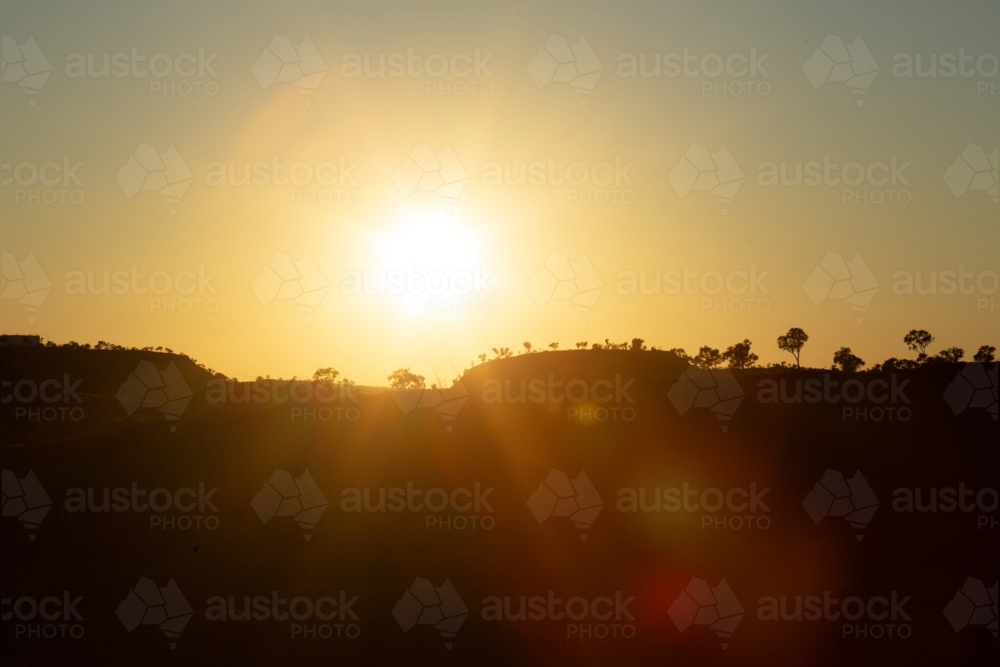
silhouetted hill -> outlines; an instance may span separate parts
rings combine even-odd
[[[703,375],[670,353],[583,350],[522,355],[478,365],[463,376],[461,391],[425,392],[411,405],[388,393],[322,403],[210,403],[199,393],[211,379],[196,367],[178,365],[194,395],[190,408],[172,422],[150,407],[126,416],[113,394],[141,359],[161,368],[180,357],[153,354],[2,357],[4,371],[38,379],[77,373],[101,392],[93,430],[55,441],[34,437],[24,422],[18,425],[24,446],[0,448],[3,468],[22,478],[32,470],[54,505],[36,531],[11,516],[0,522],[5,554],[5,597],[67,590],[82,596],[86,635],[75,642],[3,643],[11,660],[42,656],[53,664],[116,661],[120,664],[315,664],[333,657],[346,664],[466,665],[648,664],[650,655],[668,655],[679,665],[993,664],[995,644],[982,626],[954,632],[941,612],[968,577],[996,581],[997,532],[980,523],[996,510],[903,512],[893,507],[899,489],[949,489],[996,489],[996,423],[982,406],[954,412],[943,395],[965,365],[926,367],[904,373],[847,375],[810,368],[774,374],[733,372],[741,399],[726,418],[711,410],[733,389],[722,374]],[[273,590],[285,597],[357,596],[358,639],[292,639],[293,621],[211,621],[205,614],[211,597],[270,596]],[[758,618],[759,601],[768,596],[891,596],[905,597],[909,639],[853,639],[842,620],[768,621]],[[487,597],[547,596],[632,596],[629,640],[574,637],[566,620],[488,621],[481,616]],[[115,611],[141,576],[163,585],[174,578],[195,613],[172,649],[156,626],[126,632]],[[416,577],[453,584],[471,613],[447,648],[435,629],[419,625],[404,634],[391,612]],[[697,624],[680,633],[668,610],[693,578],[728,583],[746,612],[724,650],[712,629]],[[76,511],[70,501],[79,488],[100,502],[104,489],[132,489],[215,489],[211,507],[189,510]],[[258,499],[277,470],[300,481],[307,471],[328,505],[314,526],[280,514],[262,515]],[[804,504],[831,471],[853,481],[859,472],[877,500],[877,510],[854,524],[830,511],[815,522]],[[484,507],[379,511],[380,489],[467,490],[474,499],[477,487],[487,493]],[[577,521],[543,504],[555,470],[579,484],[559,497],[582,499],[588,482],[599,497],[600,512]],[[714,488],[721,502],[735,488],[760,496],[761,505],[709,509]],[[691,489],[699,509],[670,511],[661,502],[670,489]],[[808,381],[841,400],[805,400]],[[836,394],[848,380],[866,396],[853,403]],[[778,382],[777,402],[763,401],[766,381]],[[117,406],[114,429],[102,432],[103,416]],[[351,502],[356,488],[372,511]],[[862,619],[866,632],[885,623]],[[689,380],[695,395],[674,388]]]

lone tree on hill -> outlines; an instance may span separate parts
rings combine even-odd
[[[926,349],[935,339],[930,333],[925,330],[912,330],[903,338],[904,342],[910,350],[918,352],[918,361],[922,362],[927,358]]]
[[[807,334],[800,328],[793,327],[788,330],[787,334],[778,337],[777,341],[779,349],[791,353],[796,362],[796,367],[800,367],[800,354],[802,349],[809,338]]]
[[[728,362],[729,368],[734,369],[745,369],[753,367],[758,360],[758,356],[750,351],[752,343],[747,338],[742,343],[738,343],[728,348],[726,352],[722,354],[722,358]]]
[[[847,347],[843,347],[833,354],[833,370],[841,370],[848,373],[854,373],[867,364],[862,359],[852,353],[851,348]]]

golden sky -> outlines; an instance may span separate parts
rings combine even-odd
[[[765,10],[731,2],[519,3],[290,2],[277,7],[255,2],[66,5],[4,1],[0,221],[5,283],[0,313],[4,333],[39,333],[54,340],[171,347],[235,377],[308,375],[330,364],[359,383],[380,384],[392,370],[422,361],[461,369],[490,347],[645,339],[648,346],[724,348],[748,337],[763,362],[790,360],[774,343],[792,325],[810,333],[802,363],[829,367],[834,350],[847,345],[871,364],[908,353],[901,339],[911,327],[931,330],[938,348],[998,343],[996,153],[1000,135],[995,2],[764,3]],[[364,293],[379,272],[388,280],[389,295]],[[965,272],[965,292],[947,286]]]

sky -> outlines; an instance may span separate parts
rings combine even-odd
[[[995,1],[935,2],[456,2],[110,2],[74,3],[0,0],[4,66],[0,95],[0,247],[4,255],[0,326],[4,333],[37,333],[53,341],[170,347],[232,377],[306,377],[325,365],[362,384],[383,384],[391,371],[422,363],[461,370],[490,348],[643,339],[648,346],[722,349],[748,338],[763,363],[792,360],[775,343],[791,326],[809,333],[802,364],[829,367],[835,350],[847,346],[870,364],[911,354],[901,340],[909,329],[928,329],[937,338],[930,351],[958,345],[969,359],[979,346],[999,344],[997,168],[1000,6]]]

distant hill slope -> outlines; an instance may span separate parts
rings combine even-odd
[[[496,378],[521,378],[544,377],[540,373],[557,373],[589,381],[601,378],[612,377],[616,374],[651,380],[675,380],[690,364],[669,351],[587,350],[550,351],[512,356],[504,359],[493,359],[467,370],[463,376],[463,383],[478,384],[487,379]]]

